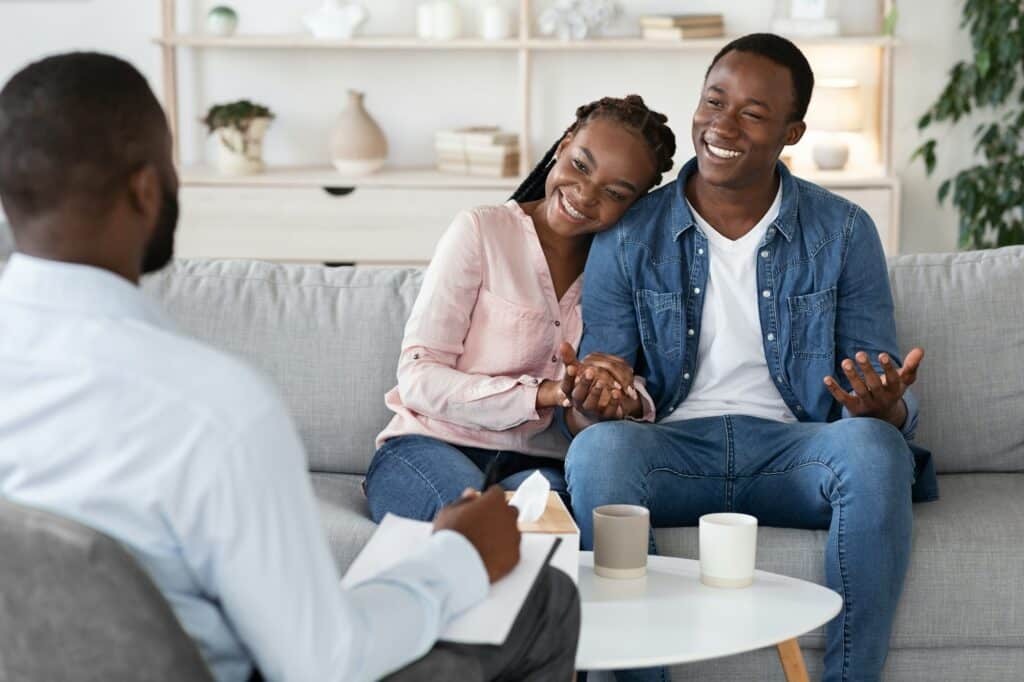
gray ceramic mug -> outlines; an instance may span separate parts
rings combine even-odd
[[[599,506],[593,510],[594,548],[594,571],[600,577],[623,579],[643,577],[646,573],[650,526],[648,509],[641,506],[620,504]]]

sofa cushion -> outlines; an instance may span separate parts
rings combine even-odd
[[[921,418],[916,440],[933,451],[938,472],[997,471],[1024,471],[1024,295],[1024,247],[1008,247],[1003,249],[952,254],[907,255],[890,260],[890,278],[896,302],[896,319],[901,348],[905,351],[917,344],[927,351],[914,391],[921,400]]]
[[[363,476],[357,475],[312,473],[310,478],[318,504],[320,516],[331,551],[340,573],[344,573],[373,533],[377,526],[370,520],[368,507],[360,486]]]
[[[895,623],[892,644],[894,648],[1024,646],[1024,556],[1024,545],[1018,540],[1024,536],[1024,474],[965,474],[940,476],[940,500],[914,506],[914,547],[910,566]],[[757,568],[824,584],[824,551],[828,532],[762,527],[758,531]],[[657,550],[664,555],[698,558],[698,533],[696,528],[656,529]],[[808,646],[824,647],[821,629],[807,638]]]
[[[253,261],[181,261],[146,279],[145,287],[157,298],[183,332],[238,355],[266,373],[279,388],[296,421],[306,447],[311,471],[342,473],[364,473],[374,452],[374,439],[390,418],[383,397],[396,383],[396,369],[404,325],[420,285],[421,272],[414,269],[327,268],[322,266],[278,265]]]

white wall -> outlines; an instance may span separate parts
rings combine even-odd
[[[407,164],[432,162],[432,132],[439,128],[474,123],[496,123],[513,130],[517,127],[516,54],[470,52],[182,51],[180,64],[183,160],[190,162],[202,159],[208,148],[198,118],[210,103],[245,97],[267,104],[279,115],[266,142],[265,155],[271,163],[325,163],[327,133],[349,87],[367,91],[367,105],[388,134],[393,157]],[[960,0],[899,0],[901,45],[896,52],[894,114],[896,171],[904,180],[902,247],[904,252],[950,250],[956,246],[956,214],[948,207],[940,210],[934,197],[938,182],[966,162],[970,145],[967,125],[942,143],[938,177],[925,180],[920,164],[909,165],[909,155],[920,140],[914,125],[920,113],[937,94],[952,63],[970,53],[968,40],[959,28]],[[690,152],[689,121],[710,53],[554,53],[538,55],[535,65],[533,152],[541,153],[570,120],[576,105],[603,95],[636,92],[667,113],[681,143],[677,160],[683,162]],[[50,53],[73,49],[96,49],[115,53],[135,63],[160,92],[160,54],[151,40],[159,31],[159,0],[3,0],[0,4],[0,81],[31,60]],[[302,31],[301,14],[317,6],[319,1],[232,0],[242,18],[241,31],[276,33]],[[725,14],[728,34],[766,29],[774,12],[772,0],[693,0],[682,5],[682,12],[720,11]],[[369,34],[413,33],[416,0],[363,0],[372,15],[364,31]],[[873,51],[843,50],[837,53],[819,50],[810,55],[819,75],[839,75],[847,68],[870,86],[876,76]],[[874,32],[878,19],[878,4],[870,0],[846,0],[840,4],[844,32]],[[625,1],[627,19],[644,13],[680,11],[681,3],[664,0]],[[179,26],[200,28],[208,2],[179,0]],[[463,0],[466,27],[472,31],[474,2]],[[515,0],[504,0],[509,9],[519,6]],[[535,0],[534,5],[542,8],[550,2]]]

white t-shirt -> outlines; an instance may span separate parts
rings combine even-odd
[[[758,251],[769,226],[779,214],[782,192],[781,184],[771,207],[749,233],[734,241],[723,236],[689,205],[695,221],[708,240],[709,275],[707,279],[694,383],[686,399],[662,421],[671,421],[736,414],[784,422],[797,421],[774,385],[765,356],[758,307],[757,263]]]

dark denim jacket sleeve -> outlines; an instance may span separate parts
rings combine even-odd
[[[882,352],[888,353],[897,363],[903,362],[897,346],[894,307],[886,261],[882,245],[873,221],[862,209],[857,206],[845,241],[846,247],[837,288],[836,343],[836,361],[835,374],[844,389],[849,391],[851,387],[839,364],[845,359],[855,357],[856,352],[865,351],[878,372],[882,372],[877,356]],[[904,398],[907,408],[907,418],[901,430],[908,441],[913,438],[918,418],[918,402],[908,390]],[[842,417],[850,416],[844,408]]]

